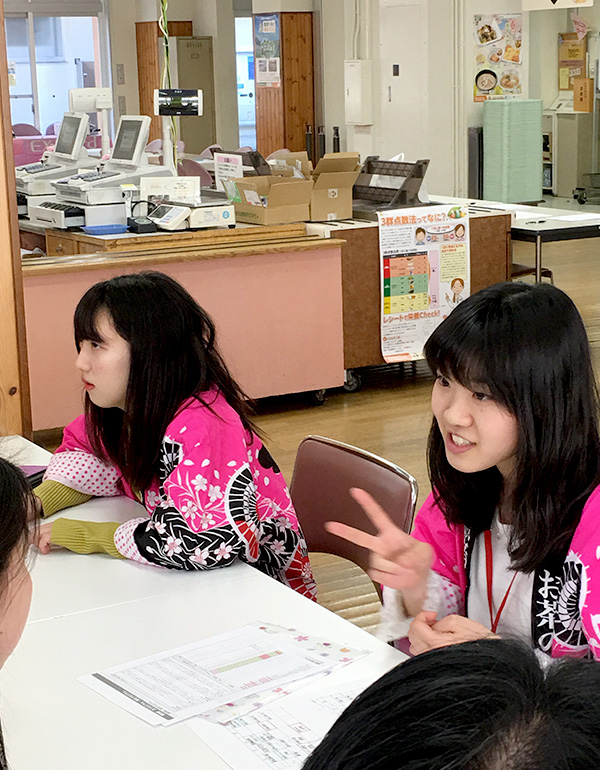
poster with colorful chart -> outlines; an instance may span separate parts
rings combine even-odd
[[[466,207],[451,205],[439,205],[382,212],[378,212],[379,230],[381,289],[381,341],[382,355],[387,362],[409,361],[423,358],[423,345],[433,330],[470,293],[469,219]]]

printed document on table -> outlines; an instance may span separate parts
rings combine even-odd
[[[270,636],[251,626],[244,627],[172,650],[164,652],[81,677],[79,681],[152,725],[170,725],[240,697],[329,672],[332,666],[330,661],[305,650],[300,650],[279,637]]]
[[[320,742],[338,717],[357,695],[369,686],[374,678],[358,680],[335,684],[312,686],[308,688],[311,694],[307,695],[305,690],[290,694],[276,704],[272,704],[250,714],[238,717],[224,725],[215,724],[200,718],[191,719],[187,725],[234,770],[300,770],[307,757]]]

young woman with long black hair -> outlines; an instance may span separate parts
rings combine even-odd
[[[162,273],[153,272],[119,276],[92,286],[78,303],[74,320],[77,362],[85,392],[85,412],[65,429],[63,441],[50,463],[43,483],[36,489],[46,516],[95,496],[124,494],[144,504],[146,515],[123,524],[83,522],[63,518],[40,528],[39,547],[45,553],[55,544],[82,553],[99,551],[153,565],[177,569],[202,570],[223,567],[240,559],[313,599],[315,588],[305,544],[285,482],[253,425],[245,396],[230,374],[216,346],[214,322],[181,285]]]
[[[548,284],[504,283],[483,290],[463,301],[431,335],[423,351],[435,379],[432,394],[433,422],[429,438],[428,456],[432,493],[419,511],[412,537],[400,531],[365,491],[353,491],[378,529],[374,536],[331,522],[330,530],[372,550],[371,577],[384,585],[383,627],[388,639],[409,635],[412,652],[496,634],[526,638],[537,650],[550,656],[600,656],[600,441],[598,429],[598,399],[584,323],[567,294]]]

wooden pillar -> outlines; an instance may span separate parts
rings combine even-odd
[[[140,114],[150,116],[152,120],[149,136],[149,141],[161,138],[161,118],[154,115],[154,90],[160,87],[161,74],[159,48],[159,40],[162,36],[158,21],[136,22],[136,39]],[[193,23],[189,21],[168,21],[169,37],[182,36],[193,36]]]
[[[19,239],[9,94],[7,55],[4,31],[4,10],[0,3],[0,27],[2,31],[0,38],[0,113],[2,137],[0,144],[0,243],[2,247],[0,252],[0,435],[21,434],[30,439],[32,432],[22,279],[21,259]]]
[[[301,151],[305,149],[306,126],[311,126],[313,134],[313,144],[312,149],[314,158],[314,137],[316,133],[314,118],[313,24],[311,12],[284,12],[277,15],[279,19],[281,80],[279,86],[259,85],[259,74],[256,60],[260,57],[255,49],[256,110],[257,149],[265,156],[276,150],[285,147],[292,151]]]

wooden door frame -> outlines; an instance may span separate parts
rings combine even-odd
[[[10,108],[7,56],[3,7],[0,3],[0,25],[2,32],[0,36],[0,112],[2,139],[0,143],[0,242],[3,246],[0,254],[0,435],[20,434],[28,438],[32,438],[32,424],[23,291],[22,267],[19,235],[11,119]]]

